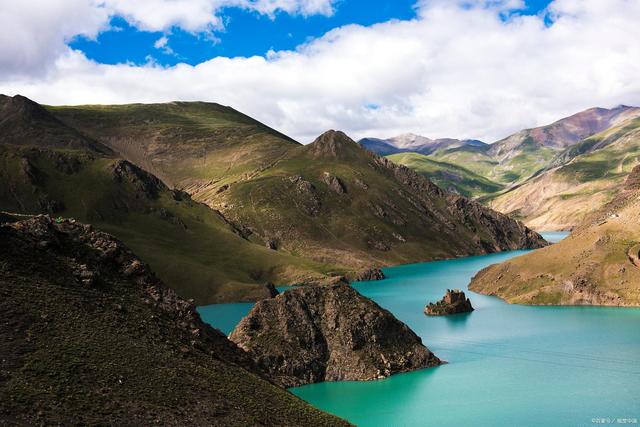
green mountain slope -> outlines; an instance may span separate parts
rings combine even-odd
[[[482,194],[489,194],[498,192],[504,188],[501,184],[493,182],[481,175],[457,164],[436,160],[430,156],[417,153],[402,153],[388,156],[389,159],[395,163],[404,165],[427,177],[437,185],[445,190],[463,195],[467,197],[471,197]],[[481,165],[476,166],[472,165],[472,169],[480,169]],[[463,163],[470,164],[470,162],[461,162]]]
[[[640,224],[637,219],[640,212],[640,166],[636,166],[616,192],[614,199],[603,207],[588,215],[583,223],[573,231],[569,237],[554,245],[487,268],[478,273],[469,286],[472,290],[485,294],[496,295],[512,303],[535,304],[640,306]]]
[[[329,131],[307,146],[294,148],[274,166],[261,172],[252,179],[238,182],[211,201],[236,222],[245,225],[281,249],[320,261],[344,262],[362,267],[373,264],[387,265],[495,251],[521,246],[538,246],[541,240],[517,223],[464,198],[447,193],[409,169],[399,166],[364,149],[341,132]]]
[[[330,265],[324,265],[267,249],[262,242],[254,243],[219,213],[200,203],[193,201],[186,193],[170,190],[161,181],[128,162],[106,152],[111,150],[75,132],[73,136],[80,139],[67,149],[68,136],[65,125],[57,124],[60,129],[52,132],[48,127],[41,132],[31,113],[26,113],[21,121],[31,124],[28,134],[17,144],[7,143],[0,135],[0,210],[32,214],[45,212],[86,221],[121,238],[146,260],[168,284],[178,290],[182,296],[194,299],[200,304],[222,301],[252,300],[267,293],[261,284],[267,281],[286,283],[322,279],[326,272],[335,269]],[[28,103],[28,107],[20,107],[19,111],[37,111],[38,115],[48,113],[26,99],[17,99],[21,104]],[[46,123],[56,122],[52,117]]]
[[[262,283],[309,283],[333,281],[374,265],[386,265],[544,245],[542,238],[518,223],[459,196],[447,194],[421,176],[366,151],[340,132],[330,132],[306,147],[227,107],[202,102],[141,105],[34,108],[40,114],[49,114],[60,127],[77,129],[77,134],[101,147],[101,151],[43,147],[39,135],[29,135],[21,145],[10,141],[1,145],[4,161],[0,206],[5,210],[28,213],[49,212],[88,221],[120,237],[149,262],[163,279],[186,297],[195,298],[199,303],[251,299],[264,294]],[[30,123],[31,113],[22,119]]]
[[[148,267],[119,242],[105,233],[93,231],[91,227],[67,221],[56,222],[46,216],[0,226],[0,347],[2,361],[0,381],[0,425],[194,425],[245,426],[249,425],[318,426],[348,425],[344,421],[317,410],[291,394],[267,381],[246,354],[224,336],[201,321],[192,304],[178,297],[155,277]]]
[[[126,159],[159,177],[169,186],[187,189],[194,195],[247,177],[259,170],[268,167],[288,151],[291,147],[299,144],[286,136],[229,107],[213,103],[193,102],[174,102],[163,104],[138,104],[105,106],[47,107],[58,119],[107,145]]]
[[[431,184],[416,175],[401,182],[394,167],[362,149],[345,136],[334,132],[306,148],[231,109],[214,104],[196,103],[172,103],[166,104],[97,107],[89,106],[49,108],[60,120],[81,130],[143,168],[150,170],[187,192],[195,199],[221,212],[254,239],[278,252],[286,253],[331,266],[345,266],[354,271],[375,264],[385,265],[478,253],[539,244],[539,237],[528,236],[526,231],[515,223],[462,199],[450,200],[438,189],[421,192],[415,185],[431,189]]]
[[[623,127],[623,123],[628,123],[640,115],[640,108],[620,106],[612,109],[592,108],[559,120],[549,125],[523,130],[490,145],[477,147],[465,146],[438,150],[427,156],[431,160],[445,164],[444,169],[436,168],[427,168],[427,176],[434,179],[445,188],[453,188],[462,193],[480,200],[491,200],[506,190],[515,188],[535,178],[546,169],[563,165],[576,156],[605,147],[615,135],[603,136],[597,139],[594,135]],[[499,187],[484,186],[475,178],[460,180],[460,173],[456,173],[455,168],[462,168],[488,180]],[[501,205],[490,205],[500,209]],[[469,187],[464,183],[474,184]],[[447,171],[447,165],[452,165]],[[452,172],[449,177],[446,172]]]
[[[492,207],[520,218],[535,229],[554,230],[570,229],[580,223],[585,216],[601,207],[613,198],[620,190],[625,177],[640,161],[640,118],[633,118],[591,137],[568,149],[563,155],[567,162],[548,170],[525,183],[501,195],[490,202]]]

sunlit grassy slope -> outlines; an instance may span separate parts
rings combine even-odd
[[[495,198],[490,204],[494,208],[511,214],[525,221],[533,228],[551,230],[568,229],[578,224],[585,216],[599,208],[612,199],[620,189],[626,176],[640,161],[640,119],[633,119],[587,139],[563,153],[566,163],[546,171],[518,187]]]
[[[640,305],[640,224],[637,219],[640,208],[640,166],[637,166],[624,184],[620,186],[613,200],[602,208],[586,217],[585,221],[566,239],[554,245],[490,267],[480,272],[473,280],[469,287],[474,291],[499,296],[512,303],[534,304],[593,305]]]
[[[474,165],[470,159],[473,155],[467,151],[463,153],[458,151],[455,161],[461,162],[460,164],[448,163],[444,161],[436,160],[430,156],[417,153],[406,153],[396,154],[388,156],[389,159],[396,163],[404,165],[431,179],[434,183],[446,190],[455,192],[470,197],[498,192],[505,187],[484,177],[481,173],[485,173],[486,169],[482,164]],[[463,164],[471,166],[469,168],[461,166]],[[477,172],[470,170],[474,168]]]

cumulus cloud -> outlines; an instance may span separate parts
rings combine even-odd
[[[22,93],[41,102],[56,104],[93,103],[157,102],[176,100],[205,100],[231,105],[304,142],[329,128],[341,128],[354,136],[388,136],[409,131],[433,137],[469,137],[492,141],[519,129],[544,124],[591,106],[612,106],[622,103],[640,105],[640,26],[640,2],[633,0],[556,0],[539,16],[519,16],[516,9],[523,3],[510,0],[475,0],[459,1],[430,0],[418,4],[418,18],[407,21],[392,21],[367,27],[352,25],[338,28],[292,51],[278,51],[250,58],[215,58],[194,66],[183,64],[165,68],[152,63],[143,66],[98,64],[88,60],[79,52],[67,49],[59,53],[46,76],[22,76],[0,80],[0,92]]]
[[[57,0],[53,1],[31,0],[6,1],[0,5],[0,79],[16,74],[27,75],[42,75],[56,59],[68,53],[67,43],[75,37],[82,36],[92,39],[100,32],[109,28],[111,17],[118,16],[124,18],[131,25],[143,31],[170,31],[174,26],[193,33],[206,33],[211,40],[216,40],[214,31],[223,29],[223,21],[220,15],[225,8],[236,7],[271,16],[278,12],[307,16],[316,14],[329,15],[333,14],[333,3],[338,0],[132,0]]]

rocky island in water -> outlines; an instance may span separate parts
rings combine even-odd
[[[396,373],[437,366],[444,363],[424,346],[420,337],[390,313],[345,283],[325,286],[303,286],[289,290],[273,298],[259,301],[228,337],[251,355],[258,366],[277,384],[288,387],[325,381],[352,380],[370,380],[384,378]]]
[[[436,316],[458,314],[471,312],[474,310],[469,299],[465,295],[463,291],[456,289],[454,290],[447,290],[447,292],[443,299],[435,303],[430,303],[426,306],[424,311],[426,315],[432,316]]]

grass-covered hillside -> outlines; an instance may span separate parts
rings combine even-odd
[[[0,225],[0,352],[2,357],[0,371],[0,425],[168,425],[247,426],[251,425],[314,426],[348,425],[344,421],[317,410],[283,389],[266,380],[247,355],[221,333],[201,321],[192,304],[178,297],[155,277],[146,265],[117,240],[78,222],[52,220],[49,216]]]
[[[445,193],[425,178],[370,153],[339,132],[329,132],[309,146],[303,146],[235,110],[215,104],[197,103],[140,104],[113,106],[42,107],[22,97],[5,98],[0,123],[20,123],[26,133],[0,141],[0,210],[30,214],[42,212],[84,220],[121,238],[146,260],[169,285],[200,304],[260,298],[266,291],[262,284],[269,281],[279,284],[330,282],[374,266],[452,257],[543,245],[544,241],[521,224],[459,196]],[[67,144],[70,134],[81,143]]]
[[[608,202],[621,190],[626,176],[640,161],[640,118],[633,118],[584,140],[578,144],[570,147],[560,156],[565,162],[558,161],[559,165],[549,169],[518,187],[501,195],[490,202],[490,206],[500,211],[507,213],[523,220],[529,225],[537,229],[554,230],[570,229],[580,223],[582,219]]]
[[[514,222],[459,198],[450,201],[438,188],[426,196],[415,185],[431,188],[431,184],[416,175],[402,182],[385,162],[362,149],[352,141],[332,140],[337,134],[305,147],[230,108],[208,103],[171,103],[165,104],[108,106],[48,107],[56,117],[109,147],[133,163],[156,174],[191,195],[194,199],[220,211],[252,240],[275,251],[326,265],[326,272],[341,274],[376,265],[383,265],[481,253],[533,244],[538,237],[528,240],[527,233]],[[324,142],[335,149],[323,153]]]
[[[257,243],[218,212],[194,200],[186,193],[169,189],[159,179],[111,153],[108,148],[75,132],[74,137],[80,138],[69,147],[68,128],[51,117],[45,122],[56,124],[38,132],[39,127],[32,117],[49,114],[39,106],[26,99],[17,98],[13,101],[15,110],[26,112],[19,121],[32,124],[27,135],[7,142],[0,135],[0,210],[29,214],[46,213],[56,216],[73,217],[112,233],[124,241],[151,265],[161,278],[187,298],[193,298],[200,304],[222,301],[252,300],[267,294],[263,282],[290,283],[322,279],[326,273],[338,268],[270,250],[261,242]]]
[[[513,259],[501,264],[490,266],[476,275],[469,286],[471,290],[485,294],[496,295],[511,303],[534,304],[640,306],[640,224],[637,219],[640,208],[640,166],[636,166],[617,191],[613,200],[600,209],[588,215],[582,223],[567,238],[552,246]]]
[[[162,104],[96,105],[70,107],[47,107],[50,112],[62,121],[108,146],[125,158],[157,176],[169,185],[188,189],[192,193],[223,185],[245,178],[270,165],[284,155],[291,147],[299,144],[286,136],[231,108],[214,103],[192,102],[174,102]]]
[[[464,146],[439,150],[427,155],[406,153],[390,156],[394,161],[407,165],[433,180],[444,188],[472,197],[499,211],[521,220],[536,230],[563,230],[572,228],[588,214],[601,207],[613,197],[625,176],[638,161],[638,135],[640,108],[620,106],[612,109],[593,108],[539,128],[527,129],[487,146]]]
[[[427,177],[437,185],[448,191],[458,193],[468,197],[473,197],[478,195],[495,193],[503,189],[503,185],[492,181],[481,174],[484,172],[482,164],[474,165],[471,159],[471,154],[468,161],[461,161],[460,157],[464,155],[459,151],[454,163],[449,163],[445,161],[436,160],[437,156],[432,156],[416,153],[408,153],[394,154],[387,157],[395,163],[404,165]],[[465,163],[468,167],[459,166]],[[470,151],[465,151],[466,154],[470,154]],[[477,172],[472,171],[473,168]]]

